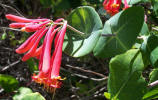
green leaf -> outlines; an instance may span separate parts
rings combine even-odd
[[[102,28],[102,23],[99,16],[95,10],[94,8],[88,6],[85,6],[77,8],[68,16],[68,23],[73,27],[80,31],[86,33],[83,35],[79,35],[79,34],[74,32],[70,30],[68,30],[66,35],[65,38],[64,42],[63,47],[64,52],[71,56],[76,57],[84,56],[85,55],[91,52],[95,46],[99,38],[100,34],[103,31],[99,30]]]
[[[17,90],[19,91],[13,96],[13,100],[22,100],[23,96],[27,94],[32,93],[32,90],[29,88],[25,87],[21,87]]]
[[[1,37],[2,40],[5,40],[7,36],[6,32],[4,32]]]
[[[45,99],[40,93],[36,92],[37,93],[30,93],[23,96],[21,100],[45,100]]]
[[[140,35],[148,35],[149,33],[148,25],[144,22],[144,23],[141,30]]]
[[[37,71],[38,69],[38,68],[37,64],[36,64],[34,59],[32,58],[28,60],[27,59],[27,63],[31,72]]]
[[[156,0],[151,0],[151,3],[153,7],[153,9],[156,15],[158,15],[158,1]]]
[[[158,98],[158,86],[155,86],[151,88],[150,87],[147,93],[143,96],[143,100],[149,100],[153,99],[154,100],[157,98]],[[158,80],[158,68],[154,69],[153,69],[149,76],[149,80],[150,78],[149,83],[149,84],[157,80]]]
[[[113,58],[110,62],[110,74],[108,80],[108,91],[111,95],[111,99],[116,100],[116,99],[123,100],[141,100],[141,99],[146,91],[146,87],[147,85],[145,80],[142,76],[142,71],[144,68],[143,59],[142,61],[142,56],[139,50],[135,49],[132,49],[123,54],[117,56]]]
[[[153,70],[150,74],[149,77],[150,80],[149,83],[151,83],[157,80],[158,80],[158,68],[154,69]]]
[[[13,77],[12,76],[0,74],[0,86],[7,92],[11,92],[18,88],[18,84],[19,84],[17,80]]]
[[[154,35],[152,35],[150,36],[145,38],[143,43],[141,47],[141,49],[144,55],[146,55],[147,58],[155,68],[158,64],[158,37]]]
[[[142,1],[143,0],[127,0],[127,3],[130,5],[132,5]],[[124,0],[123,1],[124,3]]]
[[[112,34],[116,36],[108,37],[100,37],[99,41],[98,41],[96,46],[93,51],[95,56],[104,58],[107,57],[111,57],[124,52],[130,49],[135,42],[138,35],[141,30],[144,20],[144,11],[142,7],[132,7],[117,14],[111,18],[107,21],[106,22],[104,26],[103,33],[106,34]]]
[[[152,100],[150,99],[156,100],[157,97],[158,99],[158,88],[156,88],[148,92],[143,96],[143,100]]]
[[[106,92],[104,92],[104,97],[105,95],[106,99],[110,100],[111,96],[110,93]]]

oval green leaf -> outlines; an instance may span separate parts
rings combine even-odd
[[[0,74],[0,86],[7,92],[11,92],[18,88],[18,85],[19,83],[14,77],[7,75]]]
[[[110,62],[110,73],[108,81],[108,91],[111,95],[111,99],[114,100],[118,99],[121,100],[141,100],[141,99],[145,93],[147,84],[146,83],[145,79],[142,76],[142,72],[144,68],[143,59],[142,61],[142,56],[139,50],[135,49],[131,50],[130,50],[123,54],[117,56],[113,58]]]
[[[144,55],[146,56],[147,60],[149,60],[153,66],[154,67],[156,67],[158,64],[158,37],[154,35],[150,35],[152,36],[146,37],[144,38],[144,42],[142,44],[141,49]]]
[[[29,88],[25,87],[21,87],[17,90],[18,92],[13,96],[13,100],[22,100],[23,96],[25,96],[27,94],[32,93],[32,90]]]
[[[40,93],[36,92],[37,93],[30,93],[23,96],[21,100],[46,100]]]
[[[144,20],[144,11],[142,7],[132,7],[117,14],[111,18],[107,21],[106,22],[104,26],[103,33],[104,34],[111,34],[116,36],[109,37],[105,37],[101,36],[97,43],[97,44],[93,51],[95,56],[104,58],[109,57],[111,57],[124,52],[130,49],[135,42],[138,35],[141,30]]]
[[[101,32],[100,28],[101,30],[103,26],[101,20],[99,16],[95,10],[94,8],[88,6],[84,6],[82,7],[76,8],[68,17],[67,19],[69,24],[73,27],[82,32],[86,34],[82,35],[81,35],[70,30],[68,30],[64,40],[63,49],[64,52],[69,55],[74,57],[78,57],[83,56],[91,52],[95,46],[99,38]]]

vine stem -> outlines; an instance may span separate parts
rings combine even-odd
[[[67,25],[68,28],[75,32],[80,33],[78,34],[83,35],[86,34],[82,32],[69,25]],[[52,23],[55,25],[63,25],[63,23]]]

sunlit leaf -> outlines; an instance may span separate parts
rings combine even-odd
[[[139,50],[135,49],[132,49],[123,54],[119,55],[118,55],[111,60],[110,63],[110,74],[108,80],[108,91],[111,95],[111,99],[115,100],[116,99],[118,98],[120,100],[141,100],[146,91],[146,87],[147,85],[145,80],[142,76],[142,72],[144,68],[143,59],[142,61],[142,56]]]
[[[79,35],[79,33],[75,33],[75,32],[69,30],[66,35],[65,38],[63,48],[64,52],[74,57],[78,57],[83,56],[91,52],[95,46],[99,38],[100,34],[103,31],[99,30],[102,28],[102,23],[99,16],[95,10],[94,8],[88,6],[84,6],[82,7],[77,8],[69,15],[68,20],[68,24],[69,24],[78,30],[85,33],[84,35]]]

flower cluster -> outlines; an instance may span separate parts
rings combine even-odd
[[[119,12],[119,11],[121,4],[121,0],[104,0],[103,4],[104,8],[107,12],[108,13],[113,16],[114,15]],[[124,8],[122,9],[126,9],[130,7],[129,6],[127,2],[127,0],[124,0]]]
[[[32,79],[36,82],[42,84],[51,91],[54,91],[54,89],[59,88],[60,88],[61,84],[61,80],[63,80],[59,75],[61,61],[62,55],[62,49],[64,38],[66,31],[67,25],[67,21],[61,18],[53,22],[52,20],[46,19],[29,19],[22,17],[16,16],[11,14],[7,14],[6,17],[8,19],[12,21],[15,21],[15,23],[11,23],[9,26],[12,28],[21,28],[21,31],[32,32],[34,32],[34,34],[29,37],[20,47],[16,49],[16,52],[20,54],[25,53],[25,54],[22,59],[22,61],[25,61],[32,57],[36,57],[39,61],[39,71],[38,75],[33,74]],[[44,36],[44,40],[42,45],[39,45],[40,40],[43,38]],[[52,49],[51,51],[52,45],[54,42],[54,49],[53,53],[51,53]],[[56,23],[63,23],[59,25],[61,26],[54,24]]]

